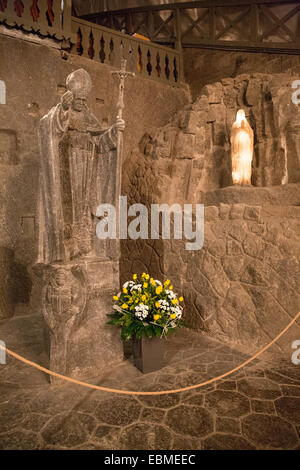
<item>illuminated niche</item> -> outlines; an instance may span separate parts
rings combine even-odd
[[[231,129],[231,148],[232,170],[232,176],[233,184],[240,185],[251,185],[252,164],[254,143],[254,133],[247,120],[244,110],[241,109],[237,112],[236,119]]]
[[[6,104],[6,86],[4,81],[2,80],[0,80],[0,104]]]

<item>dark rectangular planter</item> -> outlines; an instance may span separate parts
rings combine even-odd
[[[126,360],[130,358],[132,356],[133,352],[132,339],[126,341],[125,340],[121,341],[123,342],[123,346],[124,360]]]
[[[162,368],[164,364],[164,360],[165,342],[164,340],[156,337],[152,338],[143,338],[139,339],[132,339],[132,348],[134,363],[139,370],[144,373],[149,373],[158,370]]]

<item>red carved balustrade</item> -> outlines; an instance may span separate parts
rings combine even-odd
[[[174,86],[180,86],[181,82],[180,53],[176,50],[169,48],[138,38],[122,33],[117,32],[108,28],[72,17],[72,31],[76,36],[77,39],[72,51],[76,54],[80,55],[95,61],[116,67],[120,67],[122,57],[127,58],[127,67],[129,71],[135,72],[137,76],[162,82]]]
[[[180,59],[180,53],[176,50],[144,40],[140,37],[136,37],[118,32],[71,16],[72,0],[47,0],[0,0],[0,24],[6,24],[10,27],[15,27],[42,36],[53,37],[64,42],[67,40],[71,53],[80,55],[89,59],[115,67],[120,67],[122,58],[127,58],[127,68],[131,71],[144,78],[155,80],[174,86],[178,86],[181,80]]]
[[[41,0],[0,0],[0,23],[6,24],[11,27],[15,26],[31,32],[46,36],[50,36],[60,40],[71,38],[71,16],[72,0]]]

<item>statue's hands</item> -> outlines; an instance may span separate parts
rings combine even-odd
[[[61,101],[61,103],[64,110],[66,111],[70,109],[73,100],[73,96],[72,92],[68,91],[62,96]]]
[[[123,119],[119,118],[118,117],[115,125],[118,131],[119,131],[123,132],[125,129],[125,121]]]

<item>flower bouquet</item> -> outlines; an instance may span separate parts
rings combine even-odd
[[[136,274],[133,275],[133,280],[125,283],[120,293],[113,297],[114,303],[113,307],[114,313],[107,315],[110,319],[109,324],[121,327],[121,338],[125,342],[133,339],[133,354],[139,350],[137,354],[143,360],[143,349],[145,350],[150,339],[156,339],[160,340],[184,325],[182,318],[183,314],[183,308],[181,305],[184,299],[173,292],[173,287],[169,279],[164,282],[150,278],[149,274],[143,273],[140,280]],[[156,355],[161,357],[161,342],[156,340],[151,342],[152,347],[150,353],[152,359],[151,363]],[[137,364],[138,360],[135,356],[135,362],[138,368],[149,371],[149,367],[139,366]],[[150,365],[150,369],[156,370],[155,364]]]

